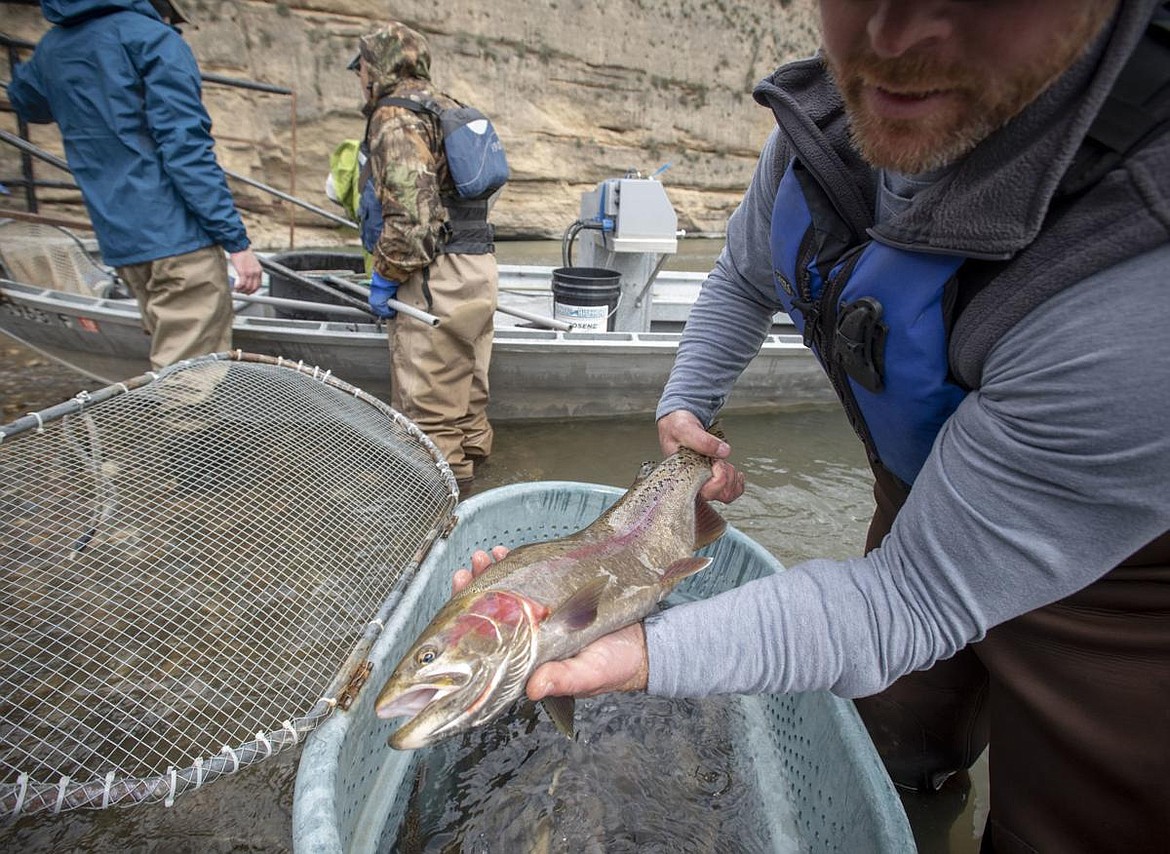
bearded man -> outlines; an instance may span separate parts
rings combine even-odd
[[[1170,138],[1164,118],[1169,85],[1166,10],[1152,0],[821,0],[822,52],[782,68],[758,86],[754,97],[777,117],[748,192],[729,222],[726,246],[695,305],[657,414],[662,451],[690,447],[719,459],[703,496],[729,502],[745,491],[726,444],[705,432],[740,372],[756,354],[775,310],[788,310],[833,382],[874,468],[876,508],[864,558],[812,561],[705,601],[676,607],[596,642],[573,660],[546,664],[529,679],[529,697],[643,689],[669,696],[827,689],[854,699],[896,783],[928,791],[973,761],[990,741],[990,811],[983,848],[996,851],[1164,851],[1170,832],[1170,352],[1165,342],[1170,309]]]

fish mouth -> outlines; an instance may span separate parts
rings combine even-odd
[[[388,742],[390,746],[400,750],[418,749],[435,743],[457,728],[468,715],[464,698],[470,693],[473,697],[476,690],[476,681],[468,672],[450,672],[434,675],[425,682],[408,686],[398,691],[383,692],[374,709],[379,718],[410,717],[405,723],[392,733]]]
[[[381,702],[376,705],[376,716],[383,718],[390,718],[406,716],[411,718],[421,712],[433,702],[438,700],[456,690],[460,686],[452,685],[442,687],[434,685],[417,686],[393,698],[388,702]]]

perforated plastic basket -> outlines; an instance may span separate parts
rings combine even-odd
[[[623,492],[611,487],[562,482],[542,482],[501,487],[477,495],[457,507],[458,522],[449,538],[436,545],[400,601],[369,657],[373,667],[367,686],[348,712],[337,713],[308,738],[300,761],[293,808],[293,839],[296,852],[367,852],[379,850],[403,820],[420,751],[397,752],[386,745],[387,737],[401,722],[377,719],[373,709],[378,689],[406,649],[449,596],[452,570],[467,563],[474,549],[562,537],[588,525]],[[795,695],[772,695],[748,698],[743,705],[745,724],[735,748],[747,754],[758,781],[762,815],[777,818],[771,851],[913,852],[913,838],[901,803],[851,702],[818,692]],[[703,552],[716,561],[709,569],[687,579],[677,593],[703,598],[784,568],[765,549],[732,527],[725,536]],[[792,825],[800,837],[794,846]]]

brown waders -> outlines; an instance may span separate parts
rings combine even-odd
[[[905,675],[880,694],[855,702],[894,781],[903,786],[921,790],[935,788],[950,774],[970,766],[990,741],[990,812],[982,850],[998,852],[1161,852],[1170,850],[1170,535],[1159,538],[1100,580],[1073,595],[994,627],[983,639],[925,670]],[[869,531],[867,551],[880,544],[905,496],[901,485],[880,469],[875,487],[877,509]]]
[[[426,277],[419,271],[400,287],[396,299],[439,316],[441,322],[436,328],[399,315],[389,324],[391,360],[391,406],[415,422],[443,453],[457,480],[467,483],[473,477],[474,463],[490,455],[494,432],[488,420],[489,385],[488,378],[498,291],[498,271],[493,254],[440,254],[428,269]]]
[[[158,369],[185,359],[230,350],[233,312],[226,257],[222,248],[212,245],[192,252],[117,268],[118,274],[135,294],[141,312],[143,326],[151,338],[150,360],[153,368]]]

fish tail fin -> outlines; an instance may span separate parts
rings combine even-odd
[[[717,419],[708,426],[707,431],[708,432],[721,440],[726,440],[726,438],[722,425],[721,419]]]
[[[712,543],[725,533],[727,526],[727,522],[711,505],[708,501],[700,497],[696,497],[695,514],[695,549],[701,548]]]
[[[541,702],[559,732],[565,735],[570,740],[574,739],[575,735],[574,717],[575,713],[575,701],[573,697],[567,696],[546,696]]]

